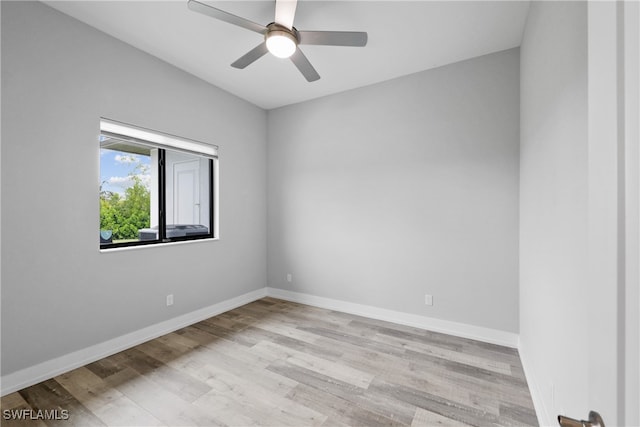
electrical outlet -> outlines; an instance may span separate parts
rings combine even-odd
[[[433,306],[433,296],[428,294],[425,294],[425,305],[429,306]]]
[[[291,283],[292,281],[292,274],[290,273],[288,273],[286,277],[287,282]]]
[[[166,298],[166,306],[172,306],[174,303],[174,298],[173,294],[168,294]]]

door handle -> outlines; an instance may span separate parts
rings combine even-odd
[[[578,420],[563,416],[564,415],[559,415],[558,418],[559,425],[562,427],[605,427],[604,423],[601,416],[595,411],[590,411],[588,421],[582,420]]]

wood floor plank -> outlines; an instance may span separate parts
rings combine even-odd
[[[24,406],[28,406],[26,402],[18,392],[14,392],[4,396],[0,400],[0,408],[6,410]]]
[[[386,401],[384,405],[381,405],[379,400],[375,399],[376,395],[371,395],[369,391],[356,386],[316,372],[280,361],[275,361],[268,369],[306,385],[321,391],[327,396],[331,395],[336,396],[351,403],[354,408],[360,408],[399,422],[406,425],[410,424],[415,412],[415,407],[408,403],[397,401]]]
[[[499,402],[495,399],[490,406],[483,399],[480,404],[478,399],[466,393],[461,393],[460,388],[450,375],[447,376],[447,371],[443,366],[442,359],[428,356],[424,356],[426,363],[416,366],[412,361],[418,360],[419,356],[411,360],[406,360],[406,356],[399,358],[365,349],[347,342],[341,343],[330,343],[326,345],[341,345],[340,349],[344,352],[341,362],[374,374],[383,379],[400,384],[405,384],[438,393],[450,399],[454,397],[461,403],[497,414],[499,413]],[[425,369],[437,372],[437,376],[429,374]],[[486,371],[490,374],[498,375],[491,372]],[[469,369],[478,369],[470,366]]]
[[[472,394],[486,396],[489,401],[493,402],[492,408],[496,408],[499,403],[506,400],[515,403],[525,405],[531,404],[531,398],[525,385],[513,385],[501,383],[497,380],[478,379],[476,376],[468,375],[453,371],[444,371],[423,362],[418,362],[409,370],[420,373],[418,381],[427,381],[437,385],[451,386],[468,391],[472,397]],[[414,384],[415,380],[408,380],[408,383]],[[406,375],[400,372],[396,375]]]
[[[535,412],[533,408],[515,404],[513,403],[504,403],[500,405],[500,414],[502,418],[513,420],[514,424],[521,425],[533,425],[537,423],[537,420]]]
[[[453,350],[437,345],[416,341],[410,341],[405,338],[394,337],[387,335],[377,335],[371,339],[375,342],[381,342],[390,346],[404,349],[404,352],[411,351],[421,354],[437,357],[442,359],[480,368],[494,372],[511,376],[511,365],[503,361]]]
[[[418,352],[411,350],[407,350],[404,357],[407,360],[422,364],[428,364],[449,372],[453,372],[485,380],[495,384],[506,384],[520,388],[525,384],[524,378],[510,374],[501,373],[478,366],[474,363],[470,364],[457,360],[449,359],[423,352]]]
[[[337,341],[358,346],[376,351],[376,352],[388,354],[396,356],[401,356],[404,354],[405,350],[401,347],[371,340],[360,336],[343,332],[333,329],[317,327],[300,327],[302,330]]]
[[[237,331],[220,326],[209,323],[201,322],[193,325],[193,327],[207,333],[220,339],[224,339],[230,341],[249,347],[253,345],[249,337],[244,334]],[[243,330],[249,326],[247,325],[243,325]]]
[[[187,338],[197,343],[201,346],[213,345],[220,340],[224,339],[206,331],[195,326],[189,326],[174,332],[177,334]],[[256,343],[254,342],[250,342],[252,343],[246,345],[250,347]]]
[[[412,362],[406,370],[389,370],[381,373],[378,378],[398,384],[405,384],[411,387],[433,392],[449,399],[457,400],[461,403],[473,407],[477,407],[495,414],[499,414],[499,403],[505,399],[518,403],[529,400],[528,392],[520,392],[525,386],[511,387],[499,384],[493,381],[487,381],[453,371],[448,371],[431,364],[422,362],[416,364]],[[478,399],[474,396],[484,396],[489,399]]]
[[[94,412],[98,409],[121,397],[122,393],[112,387],[86,367],[81,367],[56,377],[56,381],[66,389],[69,393],[90,410]]]
[[[118,427],[129,427],[133,426],[140,427],[166,426],[167,425],[159,420],[150,413],[142,408],[130,399],[124,395],[116,399],[99,408],[94,411],[95,415],[102,420],[109,426]]]
[[[69,411],[70,420],[2,421],[7,426],[197,426],[401,426],[534,426],[538,423],[517,350],[440,333],[271,298],[264,298],[105,358],[2,398],[1,407],[22,410],[56,409]]]
[[[195,377],[212,387],[219,385],[221,375],[228,373],[243,378],[250,378],[256,386],[263,387],[271,393],[286,394],[296,383],[280,376],[275,375],[271,372],[263,368],[270,362],[265,359],[252,354],[247,350],[232,343],[220,341],[211,347],[205,347],[192,351],[180,358],[175,358],[168,356],[166,351],[157,351],[159,346],[164,344],[156,343],[156,347],[143,350],[150,351],[151,355],[157,355],[160,359],[164,358],[165,363],[174,368]]]
[[[199,342],[188,337],[182,334],[178,334],[177,332],[173,332],[157,338],[156,341],[167,345],[181,351],[183,353],[188,352],[193,349],[198,347],[200,344]]]
[[[337,420],[333,418],[329,417],[322,425],[324,427],[347,427],[350,425],[342,423]]]
[[[284,360],[290,364],[310,370],[362,388],[367,388],[374,376],[361,370],[298,351],[290,348],[284,347],[278,344],[264,341],[253,347],[262,354],[270,354],[274,360]]]
[[[453,419],[445,417],[439,414],[426,410],[422,408],[418,407],[413,421],[410,427],[432,427],[436,426],[449,427],[468,427],[469,425]]]
[[[342,353],[339,362],[368,373],[372,375],[379,375],[388,370],[401,369],[408,369],[409,361],[370,349],[361,347],[344,341],[338,341],[328,338],[323,338],[318,341],[318,345],[326,346],[330,348],[333,348]]]
[[[228,331],[233,332],[237,332],[242,330],[247,327],[249,323],[255,322],[255,318],[244,316],[227,317],[227,316],[222,315],[211,318],[205,320],[199,323],[203,325],[207,325],[216,328],[222,328]]]
[[[519,357],[516,349],[444,334],[403,325],[393,324],[379,320],[373,319],[357,318],[350,324],[357,328],[370,328],[380,334],[398,338],[403,338],[409,342],[424,343],[463,353],[472,354],[478,356],[482,356],[507,363],[514,362],[520,366]]]
[[[309,333],[299,328],[298,324],[293,324],[274,320],[266,322],[261,322],[258,326],[254,326],[253,329],[258,329],[274,333],[300,341],[309,344],[313,345],[318,341],[319,336],[315,334]]]
[[[352,403],[335,395],[324,393],[317,389],[303,384],[299,384],[292,390],[288,393],[287,398],[300,403],[321,413],[326,414],[335,423],[341,425],[370,426],[368,427],[385,426],[401,426],[405,424],[397,420],[392,419],[371,411],[359,407],[355,407]]]
[[[270,362],[270,358],[266,355],[261,354],[249,348],[232,341],[225,339],[223,339],[212,344],[206,345],[205,353],[213,356],[215,355],[224,356],[228,359],[232,359],[244,366],[250,366],[254,368],[265,368]]]
[[[306,353],[316,355],[328,360],[336,360],[340,358],[342,353],[334,348],[316,344],[318,337],[313,338],[307,337],[305,332],[297,329],[292,329],[287,327],[281,328],[274,328],[269,325],[264,326],[260,324],[260,327],[253,327],[247,328],[246,332],[255,334],[256,338],[261,337],[260,341],[269,341]]]
[[[481,411],[499,415],[499,404],[495,399],[486,401],[474,399],[468,388],[458,386],[456,382],[450,378],[431,375],[425,373],[424,371],[414,370],[414,374],[392,370],[390,370],[376,378],[389,384],[402,385],[431,394],[436,395],[451,402],[469,407]]]
[[[382,381],[376,380],[371,384],[371,388],[378,391],[383,394],[387,395],[389,399],[393,399],[411,403],[415,406],[454,420],[477,427],[491,425],[499,424],[499,417],[488,412],[469,407],[436,395],[402,385],[392,384]]]
[[[65,374],[55,377],[57,381],[79,401],[107,425],[112,426],[163,426],[163,423],[95,374],[85,367],[81,367]]]
[[[129,359],[126,363],[129,367],[157,384],[167,390],[172,392],[180,398],[188,402],[192,402],[212,389],[203,382],[198,380],[190,375],[163,362],[155,358],[136,348],[132,348],[126,353]]]
[[[0,423],[3,427],[46,427],[44,421],[39,419],[33,420],[31,416],[32,409],[17,391],[2,397],[0,401],[0,412],[2,416]]]
[[[179,398],[173,393],[158,386],[144,376],[138,374],[129,367],[124,370],[106,379],[123,394],[150,413],[164,424],[171,426],[216,426],[225,424],[216,418],[215,414]]]
[[[48,426],[77,426],[82,427],[103,426],[107,425],[77,400],[63,387],[55,380],[55,379],[51,379],[19,391],[21,395],[31,408],[36,411],[68,411],[68,419],[57,419],[45,421]]]
[[[255,414],[243,407],[243,404],[232,397],[222,394],[216,394],[213,392],[209,392],[196,401],[193,405],[204,410],[212,412],[216,414],[216,418],[222,423],[228,426],[258,426],[262,425]]]
[[[276,312],[268,311],[264,309],[260,311],[254,307],[244,311],[262,320],[263,316],[267,316],[266,320],[276,320],[291,324],[291,325],[312,326],[320,322],[331,327],[336,327],[346,325],[353,320],[353,316],[346,314],[325,309],[288,302],[280,307],[283,307]],[[246,305],[241,309],[247,309]]]
[[[120,353],[111,356],[86,365],[87,370],[88,369],[98,376],[103,379],[119,372],[127,367],[123,364],[119,363],[120,358],[119,357]]]
[[[302,426],[321,425],[325,420],[327,416],[310,408],[286,398],[277,393],[272,393],[256,384],[249,379],[242,378],[228,373],[221,372],[217,379],[225,386],[221,388],[217,387],[209,393],[197,400],[194,405],[206,408],[216,404],[216,400],[222,397],[230,398],[238,404],[244,414],[250,417],[255,424],[262,425],[273,425]]]

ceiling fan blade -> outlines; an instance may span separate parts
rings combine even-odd
[[[298,47],[294,54],[290,58],[291,60],[306,79],[309,83],[320,79],[320,76],[314,68],[306,57]]]
[[[239,69],[243,69],[260,58],[268,52],[266,42],[264,42],[254,48],[230,65],[233,67]]]
[[[368,36],[366,32],[354,32],[332,31],[298,31],[299,40],[299,44],[308,45],[320,45],[343,46],[362,47],[367,44]]]
[[[265,26],[258,24],[246,19],[207,5],[194,0],[188,0],[188,8],[193,11],[198,12],[211,17],[261,34],[263,34],[268,30]]]
[[[276,0],[275,15],[275,22],[280,25],[287,27],[288,29],[292,29],[297,4],[297,0]]]

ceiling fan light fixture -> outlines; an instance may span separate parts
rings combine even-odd
[[[266,45],[270,53],[279,58],[289,58],[295,53],[297,46],[297,40],[293,34],[289,32],[280,30],[271,30],[266,35]]]

